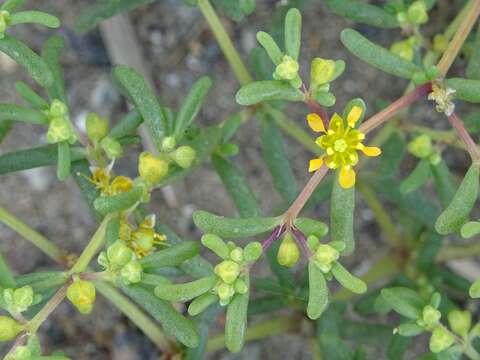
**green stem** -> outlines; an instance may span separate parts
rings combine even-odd
[[[198,6],[201,11],[212,31],[219,45],[231,66],[237,78],[242,85],[252,82],[252,78],[240,57],[231,40],[215,11],[208,0],[198,0]]]
[[[57,246],[51,242],[45,237],[41,234],[30,227],[15,216],[9,212],[4,208],[0,207],[0,221],[24,237],[48,256],[55,261],[63,265],[66,265],[67,259],[67,253]]]
[[[113,287],[105,282],[101,281],[96,281],[95,284],[96,289],[106,298],[112,303],[140,329],[144,332],[145,335],[165,353],[171,352],[173,348],[172,344],[155,323],[147,316],[133,303],[126,297],[119,292]]]
[[[300,322],[297,316],[285,316],[281,317],[277,317],[271,320],[262,321],[254,324],[248,327],[245,334],[245,341],[249,341],[256,340],[282,334],[293,331],[298,330],[300,326]],[[207,344],[207,351],[216,351],[225,347],[225,336],[222,334],[217,336],[210,338]]]
[[[64,299],[66,295],[68,284],[63,285],[57,292],[32,319],[28,322],[28,329],[30,333],[35,333],[41,325]]]
[[[437,256],[436,260],[439,262],[445,262],[452,259],[463,258],[470,258],[475,256],[480,255],[480,244],[479,240],[469,244],[455,245],[446,245],[442,247]]]
[[[100,224],[96,232],[95,232],[87,246],[84,249],[74,266],[70,269],[69,274],[70,275],[83,272],[88,266],[92,259],[103,245],[105,241],[105,233],[107,225],[112,216],[107,215]]]

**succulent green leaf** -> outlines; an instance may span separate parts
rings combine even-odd
[[[61,54],[64,48],[65,42],[64,38],[60,36],[53,36],[48,39],[42,50],[42,57],[53,75],[53,82],[47,86],[45,86],[50,100],[56,99],[61,100],[64,104],[68,104],[68,101],[65,90],[65,86],[63,72],[60,65],[60,60]]]
[[[3,258],[2,254],[0,254],[0,288],[15,288],[16,286],[15,280],[12,272],[10,268]]]
[[[228,259],[230,254],[230,249],[226,243],[218,236],[214,234],[204,234],[201,239],[202,245],[203,245],[212,251],[218,256],[223,259]]]
[[[137,129],[143,122],[143,118],[138,110],[134,109],[120,119],[120,120],[110,131],[108,136],[114,139],[118,139],[131,134],[135,133]]]
[[[480,298],[480,278],[473,283],[469,289],[469,293],[470,297],[475,298]]]
[[[130,286],[122,286],[122,290],[133,300],[141,306],[147,312],[158,321],[160,322],[167,333],[175,337],[183,344],[191,348],[198,346],[199,342],[198,332],[192,322],[183,316],[168,302],[160,299],[151,292],[138,285],[132,285]]]
[[[14,104],[0,104],[0,120],[11,120],[29,123],[35,124],[46,125],[48,124],[48,117],[43,113],[39,111],[33,109],[27,108]]]
[[[107,246],[109,246],[116,242],[119,238],[120,230],[120,217],[113,217],[109,222],[106,229],[106,235],[105,235]]]
[[[393,287],[391,288],[385,288],[381,290],[381,295],[384,301],[386,301],[391,308],[398,313],[410,319],[416,320],[421,314],[421,312],[425,304],[420,296],[414,291],[408,288],[402,287]]]
[[[357,294],[361,294],[367,291],[367,287],[365,283],[360,279],[354,276],[337,261],[333,265],[331,270],[333,275],[342,286],[352,292]]]
[[[229,351],[234,353],[238,352],[242,349],[245,339],[245,332],[247,325],[247,315],[249,299],[249,290],[244,294],[236,294],[228,305],[227,307],[225,329],[225,343]],[[249,278],[247,273],[244,280],[248,288],[249,286]]]
[[[0,145],[2,142],[10,132],[13,129],[14,121],[10,120],[0,120]]]
[[[325,236],[328,232],[328,225],[320,221],[308,218],[297,218],[294,222],[295,227],[297,227],[304,235],[308,237],[308,236],[313,235],[320,239]]]
[[[12,37],[5,35],[4,39],[0,39],[0,51],[3,52],[10,57],[21,66],[25,67],[35,81],[42,86],[49,86],[53,81],[53,76],[45,61],[28,47],[26,45]]]
[[[431,169],[433,177],[435,187],[439,196],[441,203],[443,207],[447,207],[450,203],[454,196],[456,191],[454,180],[452,175],[447,165],[443,159],[437,163],[431,165]]]
[[[51,290],[59,287],[66,283],[68,279],[68,277],[64,272],[60,271],[50,271],[44,272],[40,271],[40,272],[31,273],[18,276],[15,279],[17,287],[31,286],[35,293],[44,293]]]
[[[309,318],[313,320],[318,319],[328,306],[329,298],[329,294],[327,284],[324,275],[315,263],[314,261],[310,260],[308,263],[309,289],[308,301],[307,308],[307,314]]]
[[[299,56],[301,44],[302,17],[300,11],[295,8],[291,8],[287,13],[285,19],[285,46],[286,54],[297,60]]]
[[[95,209],[100,213],[104,215],[115,212],[127,209],[131,207],[138,202],[141,198],[143,194],[144,190],[142,187],[135,187],[127,192],[123,192],[116,195],[108,196],[100,196],[95,199],[94,204]]]
[[[460,229],[462,225],[466,222],[478,196],[479,180],[480,173],[478,165],[472,163],[463,180],[455,194],[451,202],[445,210],[439,216],[435,224],[435,228],[439,234],[446,235],[454,232]]]
[[[398,131],[393,131],[386,141],[382,147],[382,157],[381,155],[378,171],[378,175],[384,177],[391,177],[395,174],[399,167],[405,155],[406,145],[405,139],[402,133]]]
[[[399,24],[395,16],[381,8],[377,6],[365,3],[359,0],[327,0],[326,3],[329,9],[337,15],[347,18],[359,23],[370,25],[375,27],[391,29],[399,27]]]
[[[197,211],[193,214],[193,218],[195,225],[207,233],[212,233],[224,238],[241,238],[254,236],[272,230],[281,223],[282,219],[278,217],[262,218],[228,218],[215,215],[205,211]]]
[[[472,79],[454,78],[450,78],[445,81],[447,86],[455,90],[454,97],[461,100],[472,103],[480,103],[480,80]]]
[[[43,110],[48,109],[49,104],[32,89],[28,85],[22,81],[16,81],[15,85],[17,93],[21,96],[23,100],[27,102],[36,108]]]
[[[345,245],[344,255],[348,255],[352,254],[355,248],[354,235],[353,231],[354,219],[355,195],[355,188],[353,187],[345,189],[340,186],[338,179],[333,184],[330,207],[330,228],[332,241],[336,241],[343,242]]]
[[[181,302],[185,302],[193,299],[207,292],[215,286],[218,281],[218,277],[215,275],[212,276],[198,279],[191,282],[180,284],[169,284],[161,285],[156,287],[154,291],[155,295],[163,300]]]
[[[147,271],[162,267],[177,266],[199,254],[199,243],[192,241],[184,241],[167,248],[155,252],[140,259],[139,262],[144,270]],[[167,238],[171,238],[167,236]]]
[[[356,31],[352,29],[344,29],[341,34],[341,40],[348,50],[358,57],[372,66],[382,71],[402,78],[411,79],[414,74],[422,71],[418,66],[392,53],[388,50],[372,42]]]
[[[113,73],[115,78],[121,85],[129,95],[141,114],[150,131],[150,133],[158,149],[161,149],[163,137],[167,128],[166,118],[152,88],[147,83],[141,75],[130,67],[123,65],[119,65],[114,68]]]
[[[460,232],[461,236],[466,239],[474,236],[480,233],[480,222],[476,221],[470,221],[462,225]]]
[[[58,148],[57,167],[57,177],[60,181],[64,181],[68,178],[70,174],[71,164],[71,157],[70,146],[66,140],[62,142],[58,143],[57,148]]]
[[[404,194],[412,192],[416,190],[427,182],[430,177],[431,173],[430,168],[430,161],[426,159],[421,159],[413,171],[409,175],[406,179],[404,179],[400,185],[400,193]]]
[[[0,10],[3,10],[11,12],[17,8],[23,5],[27,0],[7,0],[0,6]]]
[[[205,310],[206,308],[215,303],[219,300],[217,296],[213,294],[209,293],[204,293],[191,302],[188,308],[188,312],[190,316],[195,316],[199,314]]]
[[[479,80],[480,78],[480,27],[478,27],[477,30],[475,38],[473,47],[473,51],[468,62],[466,70],[466,74],[467,78]]]
[[[402,336],[410,337],[411,336],[416,336],[420,334],[426,330],[422,327],[416,324],[412,323],[403,323],[405,324],[401,324],[398,328],[398,333]]]
[[[275,41],[271,36],[271,35],[265,32],[261,31],[256,34],[257,41],[261,44],[260,45],[263,47],[274,64],[276,65],[280,64],[282,60],[283,54]]]
[[[191,124],[197,115],[212,85],[212,81],[209,77],[205,76],[197,80],[192,87],[186,97],[182,105],[175,122],[175,127],[173,135],[179,142],[182,138],[185,131]]]
[[[265,80],[263,81],[258,81],[242,86],[236,95],[236,100],[238,104],[246,106],[254,105],[266,101],[275,100],[298,101],[303,101],[305,97],[303,93],[289,84],[285,82],[277,80]]]
[[[58,28],[60,25],[60,21],[57,17],[47,13],[39,11],[21,11],[15,13],[11,15],[10,19],[11,23],[9,24],[13,25],[25,23],[35,23],[51,28]]]

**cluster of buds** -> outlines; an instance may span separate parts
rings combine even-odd
[[[74,130],[68,115],[68,107],[61,101],[56,99],[52,101],[49,109],[44,111],[49,119],[49,125],[47,135],[47,142],[50,144],[54,144],[66,141],[71,144],[75,143],[77,137]]]
[[[155,215],[152,214],[145,217],[143,221],[135,228],[125,219],[121,219],[120,224],[119,239],[125,243],[129,248],[133,250],[137,258],[141,258],[155,251],[156,249],[156,245],[164,244],[166,240],[166,236],[155,231],[155,225],[156,219]]]
[[[311,63],[310,76],[310,86],[309,91],[315,99],[320,105],[328,107],[334,105],[336,101],[335,96],[330,91],[330,83],[340,76],[343,72],[345,68],[345,62],[341,60],[334,61],[334,60],[318,58],[314,58]]]
[[[106,252],[101,252],[98,258],[98,263],[105,268],[109,276],[113,278],[112,280],[120,279],[124,284],[128,285],[132,283],[138,283],[141,279],[143,270],[137,259],[135,253],[127,245],[124,241],[119,240],[108,247]]]
[[[403,9],[397,13],[397,20],[402,27],[405,28],[412,25],[421,25],[427,23],[429,18],[427,10],[427,6],[423,0],[417,0],[410,4],[407,8]]]
[[[290,56],[284,55],[281,62],[276,66],[275,71],[272,77],[277,80],[281,80],[292,81],[298,78],[299,64],[297,61]]]
[[[1,10],[0,13],[0,39],[3,39],[5,35],[5,32],[10,24],[10,14],[9,12],[5,10]]]
[[[435,109],[438,112],[443,113],[447,116],[452,115],[455,109],[455,106],[452,100],[452,96],[455,92],[455,90],[447,87],[439,83],[435,82],[432,85],[432,92],[428,96],[429,100],[435,101],[436,105]]]
[[[248,286],[244,278],[244,272],[248,272],[249,267],[262,255],[262,245],[258,242],[251,242],[243,249],[232,242],[225,243],[221,238],[213,234],[205,234],[201,240],[202,244],[223,259],[219,264],[215,266],[214,271],[218,278],[218,283],[211,289],[212,293],[218,296],[220,304],[224,306],[228,305],[236,293],[243,294],[248,291]]]
[[[41,300],[41,295],[35,294],[31,286],[27,285],[20,288],[15,289],[9,288],[3,290],[3,301],[5,305],[5,309],[10,313],[21,313],[27,310],[31,306],[40,302]]]
[[[336,241],[326,244],[320,243],[319,239],[315,235],[310,235],[307,240],[308,246],[313,253],[313,254],[310,260],[315,262],[315,264],[324,274],[329,275],[333,265],[340,257],[340,253],[345,249],[345,243]]]
[[[95,287],[92,282],[84,280],[79,278],[75,278],[72,284],[68,287],[66,295],[68,299],[77,309],[80,313],[84,314],[88,314],[92,311],[93,307],[96,297],[96,291]]]
[[[89,113],[86,118],[86,129],[88,138],[92,143],[94,145],[94,149],[98,149],[101,148],[105,154],[109,159],[114,159],[119,158],[123,156],[123,149],[121,144],[115,139],[109,136],[108,137],[109,128],[109,124],[107,119],[101,117],[95,113]]]

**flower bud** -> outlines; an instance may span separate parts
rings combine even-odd
[[[319,244],[314,255],[314,259],[315,259],[318,266],[322,272],[326,273],[330,271],[332,266],[332,263],[338,259],[340,255],[338,251],[329,245],[323,244]]]
[[[231,251],[230,254],[230,259],[238,263],[242,262],[244,257],[243,254],[243,250],[239,247],[237,247]]]
[[[280,64],[276,66],[274,77],[280,80],[293,80],[295,79],[297,75],[299,70],[299,66],[298,62],[291,57],[287,55],[284,55]]]
[[[408,22],[407,13],[403,11],[402,12],[398,12],[396,15],[397,20],[401,27],[402,26],[403,26]]]
[[[10,24],[10,14],[8,11],[4,10],[3,10],[1,11],[0,12],[0,39],[2,39],[4,38],[4,34],[6,30]]]
[[[86,120],[86,125],[87,135],[90,140],[94,143],[96,143],[103,139],[108,134],[109,128],[109,124],[107,119],[101,117],[95,113],[88,113]]]
[[[433,50],[436,52],[442,53],[447,49],[448,45],[448,40],[443,34],[439,34],[435,36],[433,40]]]
[[[32,356],[32,351],[26,346],[17,346],[15,349],[14,353],[9,355],[4,359],[6,360],[30,360]]]
[[[234,294],[235,294],[235,290],[233,286],[226,283],[221,283],[217,288],[217,294],[220,300],[220,304],[223,306],[229,303]]]
[[[77,279],[68,287],[67,292],[67,297],[73,305],[77,308],[79,312],[83,314],[87,314],[91,312],[96,296],[96,290],[94,286],[91,282],[79,279]]]
[[[236,263],[233,261],[229,260],[225,260],[220,263],[215,267],[214,271],[224,282],[228,284],[232,284],[237,278],[240,273],[240,266]]]
[[[110,137],[107,136],[101,140],[100,144],[105,153],[109,159],[114,159],[119,158],[123,155],[123,151],[122,146],[119,142]]]
[[[448,320],[450,328],[456,333],[463,337],[467,335],[470,329],[471,325],[471,314],[468,310],[463,311],[459,310],[451,310],[448,315]]]
[[[284,237],[278,250],[277,256],[277,260],[279,264],[283,266],[290,267],[294,266],[297,262],[300,256],[300,251],[295,241],[290,233],[288,233]]]
[[[419,158],[425,158],[429,157],[432,153],[433,149],[431,138],[428,135],[425,134],[418,136],[408,144],[408,151],[413,155]]]
[[[139,159],[138,169],[140,177],[152,184],[158,183],[161,179],[167,175],[169,167],[168,162],[165,160],[155,156],[148,152],[144,152],[140,154]]]
[[[135,245],[145,253],[147,253],[153,248],[154,244],[154,239],[155,233],[153,229],[144,229],[140,228],[133,232],[132,237],[135,243]]]
[[[170,137],[165,137],[162,141],[161,149],[165,152],[169,152],[173,151],[176,145],[176,141],[174,137],[172,136],[168,136]]]
[[[259,259],[262,254],[263,250],[262,246],[259,242],[255,241],[256,242],[251,242],[247,245],[245,247],[243,253],[245,261],[250,262],[248,263],[254,262]]]
[[[126,192],[132,189],[134,184],[132,180],[128,177],[124,176],[116,176],[113,180],[109,187],[110,193],[111,195],[115,195],[118,194],[122,192]]]
[[[67,114],[68,110],[67,106],[61,101],[56,99],[54,100],[53,100],[50,106],[50,113],[51,117],[63,117]]]
[[[121,269],[120,275],[124,281],[128,284],[132,283],[136,283],[140,282],[142,275],[143,270],[139,262],[135,261],[131,261]]]
[[[8,311],[13,312],[23,312],[27,310],[33,303],[34,299],[34,293],[32,287],[28,285],[17,289],[5,289],[3,293],[3,297],[7,307]]]
[[[423,326],[428,329],[433,327],[433,326],[437,324],[441,317],[441,315],[440,311],[429,305],[428,305],[423,308],[421,321],[420,326]]]
[[[196,158],[196,152],[192,147],[188,146],[181,146],[178,148],[172,153],[170,155],[177,165],[184,169],[191,167],[193,163]]]
[[[408,61],[412,61],[414,56],[414,50],[413,48],[407,40],[402,41],[394,42],[390,48],[390,52],[399,56],[403,58]]]
[[[248,287],[245,282],[245,281],[239,278],[235,281],[234,286],[235,292],[240,294],[244,294],[248,291]]]
[[[454,338],[451,333],[441,326],[437,326],[433,331],[429,342],[429,346],[430,350],[434,353],[438,353],[443,351],[450,347],[455,342]]]
[[[115,243],[108,247],[107,252],[108,259],[110,264],[117,269],[122,267],[129,263],[132,259],[133,255],[133,251],[122,241],[116,241]]]
[[[319,58],[315,58],[312,60],[310,73],[311,79],[311,84],[314,86],[322,85],[331,81],[334,75],[335,71],[335,61],[331,60]]]
[[[48,129],[47,134],[47,143],[52,144],[58,143],[64,141],[68,141],[72,143],[76,140],[76,136],[70,123],[68,119],[62,116],[59,116],[51,118]]]
[[[407,16],[409,21],[414,24],[423,24],[427,22],[428,20],[428,15],[425,3],[421,0],[417,0],[419,1],[416,1],[410,5],[407,11]]]
[[[23,330],[22,329],[21,325],[11,318],[6,316],[0,316],[0,341],[7,341],[11,340],[16,337],[19,332]]]

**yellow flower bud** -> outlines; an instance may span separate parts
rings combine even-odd
[[[132,189],[133,187],[133,180],[125,176],[116,176],[108,188],[108,194],[110,195],[114,195],[118,194],[122,192],[126,192]]]
[[[95,113],[88,113],[86,120],[86,128],[88,137],[92,142],[96,143],[103,139],[108,134],[109,128],[109,124],[107,119],[101,117]]]
[[[196,157],[196,152],[192,147],[188,146],[181,146],[171,154],[172,159],[176,162],[178,166],[185,169],[191,167]]]
[[[172,152],[176,145],[176,141],[174,137],[172,136],[168,136],[170,137],[165,137],[162,141],[162,146],[161,144],[162,151],[167,152]]]
[[[124,266],[129,263],[132,259],[134,255],[132,250],[122,241],[117,241],[107,248],[107,254],[109,262],[112,266],[116,268],[120,268]]]
[[[220,299],[220,301],[221,305],[225,305],[228,304],[228,303],[235,293],[235,290],[233,286],[226,283],[221,283],[217,288],[217,294]]]
[[[0,341],[8,341],[14,338],[19,334],[22,329],[21,325],[19,324],[13,319],[9,317],[5,316],[0,316]]]
[[[242,261],[243,261],[243,250],[239,247],[237,247],[231,251],[230,254],[230,258],[234,261],[238,263]]]
[[[427,22],[428,20],[428,15],[425,3],[421,0],[417,0],[419,1],[416,1],[410,5],[407,11],[407,15],[408,19],[411,23],[418,24],[423,24]]]
[[[412,61],[414,57],[414,50],[413,48],[408,40],[394,42],[390,48],[390,52],[391,52],[403,58],[408,61]]]
[[[463,311],[459,310],[452,310],[448,315],[448,320],[450,328],[456,333],[462,336],[466,336],[470,330],[471,324],[471,314],[468,310]]]
[[[237,278],[240,273],[240,266],[236,263],[233,261],[229,260],[225,260],[220,263],[215,267],[214,271],[224,282],[228,284],[232,284]]]
[[[154,241],[155,233],[153,229],[143,228],[139,228],[133,232],[132,237],[133,241],[135,242],[135,246],[139,248],[143,253],[147,253],[151,251],[154,245]]]
[[[71,143],[75,141],[76,137],[73,131],[73,129],[68,119],[64,117],[59,116],[57,117],[53,117],[50,121],[47,133],[47,143],[52,144],[58,143],[64,141],[68,141]]]
[[[280,64],[276,66],[274,77],[280,79],[287,80],[291,80],[295,79],[297,75],[299,70],[299,66],[298,62],[291,57],[287,55],[284,55]]]
[[[295,241],[289,232],[282,241],[277,254],[277,260],[280,265],[288,267],[292,267],[296,264],[300,257],[300,251]]]
[[[77,279],[68,287],[67,292],[67,297],[70,301],[77,309],[80,313],[85,314],[90,313],[93,307],[96,297],[96,290],[94,286],[91,282],[79,279]]]
[[[315,259],[318,266],[322,272],[326,273],[330,271],[334,261],[338,260],[340,254],[336,249],[329,245],[323,244],[319,244],[314,255],[314,259]]]
[[[128,284],[132,283],[136,283],[140,282],[142,275],[143,270],[140,264],[136,261],[131,261],[121,269],[120,275],[124,281]]]
[[[333,78],[335,71],[335,61],[331,60],[319,58],[313,58],[311,65],[311,83],[314,87],[320,85],[330,82]]]
[[[429,346],[430,350],[434,353],[439,353],[448,348],[454,344],[455,340],[451,333],[441,326],[437,326],[433,331],[429,342]]]
[[[63,117],[67,114],[68,110],[67,106],[61,101],[56,99],[54,100],[53,100],[50,106],[50,113],[51,117]]]
[[[168,162],[165,160],[155,156],[148,152],[142,152],[139,157],[139,162],[138,169],[140,177],[152,184],[156,184],[163,178],[167,175],[169,167]]]

